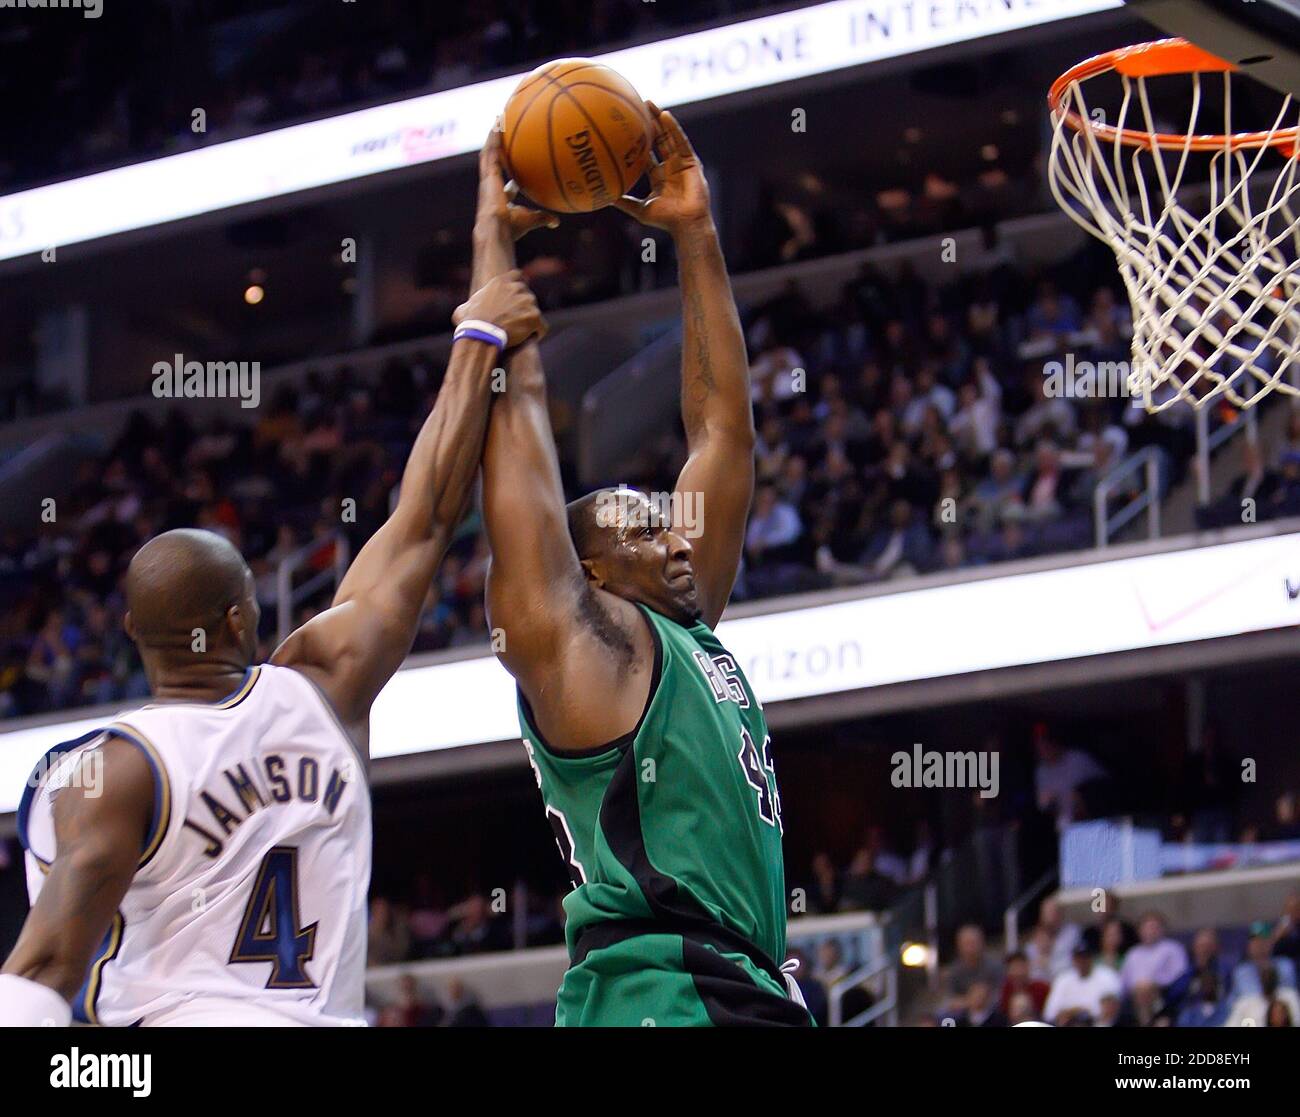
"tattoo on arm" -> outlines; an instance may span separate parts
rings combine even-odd
[[[709,345],[709,336],[702,299],[698,291],[691,291],[686,298],[688,315],[692,326],[694,341],[694,364],[690,390],[695,403],[703,403],[716,390]]]

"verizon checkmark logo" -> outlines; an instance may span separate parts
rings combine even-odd
[[[1218,573],[1215,584],[1206,585],[1198,596],[1188,599],[1180,592],[1169,593],[1172,585],[1167,579],[1160,584],[1143,586],[1135,581],[1133,587],[1147,628],[1152,634],[1156,634],[1188,620],[1225,596],[1246,586],[1270,567],[1278,565],[1276,557],[1271,556],[1245,569],[1233,570],[1226,569]],[[1290,601],[1300,599],[1300,583],[1293,584],[1289,577],[1283,578]]]

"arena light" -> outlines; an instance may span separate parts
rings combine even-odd
[[[764,705],[885,685],[1200,641],[1300,624],[1300,537],[1297,533],[986,578],[725,620],[718,635],[743,668]],[[490,655],[400,670],[380,695],[371,717],[371,754],[378,759],[518,738],[514,682]],[[81,719],[0,733],[0,812],[13,810],[35,762],[53,744],[76,737],[103,723]]]
[[[517,74],[205,147],[0,198],[0,259],[13,258],[462,154],[477,148],[521,75]],[[644,96],[667,108],[1120,7],[1120,0],[835,0],[827,3],[594,56],[623,73]]]
[[[910,942],[903,944],[900,953],[900,961],[903,966],[909,968],[922,968],[930,964],[931,952],[928,946],[922,943]]]

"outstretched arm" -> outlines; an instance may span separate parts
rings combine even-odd
[[[569,532],[559,465],[548,413],[545,378],[537,345],[529,342],[507,360],[506,391],[495,401],[483,458],[483,513],[492,556],[487,602],[492,625],[506,635],[500,658],[520,679],[555,661],[558,642],[585,581]]]
[[[411,649],[428,588],[466,508],[482,452],[489,411],[493,373],[502,356],[492,343],[468,337],[456,341],[440,393],[414,444],[403,475],[398,503],[389,519],[363,547],[340,586],[331,607],[291,635],[272,657],[272,663],[299,668],[322,687],[347,725],[363,738],[370,705]],[[485,271],[484,259],[490,261],[491,274],[457,313],[457,322],[467,318],[488,321],[506,332],[508,349],[544,332],[545,326],[533,297],[513,267],[513,237],[547,218],[526,215],[517,223],[503,200],[499,166],[499,134],[494,131],[480,156],[480,204],[475,230],[475,272]]]
[[[487,586],[487,605],[498,655],[531,704],[535,721],[553,748],[580,749],[602,744],[630,730],[644,707],[653,661],[649,632],[631,603],[591,586],[571,539],[557,457],[547,409],[545,382],[537,345],[530,341],[507,359],[507,391],[495,400],[483,460],[483,511],[492,557]]]
[[[517,676],[531,664],[551,658],[557,617],[563,613],[567,594],[582,583],[581,572],[568,533],[563,489],[547,405],[546,386],[538,344],[531,341],[507,356],[505,390],[494,400],[483,453],[483,514],[492,557],[488,586],[487,608],[492,625],[506,634],[500,657]],[[514,265],[512,225],[546,219],[509,202],[512,187],[482,170],[470,295],[502,270]]]
[[[83,983],[94,951],[103,941],[136,870],[152,815],[154,798],[153,774],[141,751],[129,742],[111,739],[97,747],[104,761],[93,791],[75,781],[53,794],[56,855],[14,948],[0,971],[0,1026],[33,1026],[69,1023],[67,1004]],[[86,750],[80,763],[88,763],[92,750]]]
[[[646,199],[624,197],[618,207],[646,224],[665,229],[673,236],[678,258],[683,311],[683,338],[681,406],[689,457],[677,481],[676,508],[695,508],[698,534],[690,533],[704,622],[714,627],[726,606],[736,576],[754,484],[754,431],[745,345],[725,263],[710,210],[708,189],[701,164],[684,132],[672,115],[649,105],[657,124],[656,145],[661,161],[651,172],[652,194]]]

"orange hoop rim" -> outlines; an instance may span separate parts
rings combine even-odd
[[[1239,67],[1182,38],[1167,38],[1104,52],[1078,63],[1055,80],[1048,93],[1049,108],[1059,127],[1067,126],[1080,133],[1089,132],[1103,142],[1118,142],[1126,146],[1173,151],[1219,151],[1278,147],[1288,157],[1296,157],[1300,150],[1300,128],[1294,127],[1268,132],[1205,134],[1152,133],[1132,128],[1120,129],[1086,120],[1066,104],[1070,89],[1077,84],[1111,71],[1130,79],[1185,74],[1241,72]]]

